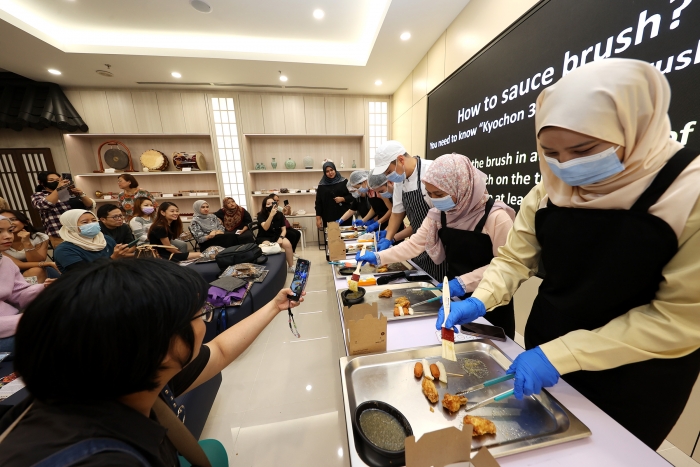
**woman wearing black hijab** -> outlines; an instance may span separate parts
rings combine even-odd
[[[334,164],[330,161],[323,164],[324,175],[321,179],[317,189],[315,205],[317,228],[321,229],[325,227],[328,222],[333,222],[339,219],[348,210],[353,197],[349,192],[346,185],[346,179],[338,173]],[[341,225],[351,225],[351,219],[349,219]]]

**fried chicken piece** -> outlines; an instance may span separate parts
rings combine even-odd
[[[433,382],[427,378],[423,378],[422,383],[422,389],[424,394],[431,403],[437,403],[439,399],[439,395],[437,390]]]
[[[421,362],[416,362],[415,366],[414,367],[414,376],[417,378],[421,378],[423,374],[423,366]]]
[[[410,306],[410,301],[404,296],[402,296],[395,299],[395,305],[397,306],[401,306],[405,309],[408,309]]]
[[[408,313],[408,310],[400,308],[399,306],[395,306],[393,311],[393,315],[396,317],[404,316],[404,315]],[[403,315],[402,313],[403,310]]]
[[[387,289],[383,291],[378,295],[379,297],[380,298],[391,298],[393,294],[393,293],[391,289]]]
[[[466,426],[468,424],[473,426],[473,436],[481,436],[487,434],[496,434],[496,428],[495,424],[491,421],[483,418],[474,416],[466,415],[463,420],[463,422]]]
[[[377,269],[377,273],[384,273],[388,272],[388,266],[384,265],[382,265]]]
[[[454,396],[450,394],[446,393],[443,398],[442,403],[443,407],[451,413],[455,413],[459,411],[462,405],[467,405],[467,398],[462,396]]]
[[[440,371],[437,365],[435,364],[431,364],[430,367],[430,371],[432,375],[435,379],[439,379],[440,375]]]

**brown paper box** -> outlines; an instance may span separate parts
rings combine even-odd
[[[347,257],[346,246],[340,235],[340,228],[338,222],[331,222],[327,224],[327,235],[329,258],[332,261],[338,261],[345,260]]]
[[[345,324],[348,349],[349,356],[373,353],[386,352],[386,346],[387,318],[383,315],[379,314],[377,303],[368,304],[364,303],[348,307],[343,307],[343,317]]]
[[[499,467],[498,463],[484,446],[472,460],[471,458],[471,447],[473,426],[464,424],[462,432],[454,427],[450,427],[432,432],[426,433],[416,442],[415,436],[406,437],[405,448],[406,467],[444,467],[454,464],[471,462],[474,467]]]

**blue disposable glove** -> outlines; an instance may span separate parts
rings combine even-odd
[[[384,238],[377,243],[377,251],[381,251],[385,250],[389,248],[395,243],[394,240],[391,240]]]
[[[341,224],[345,221],[342,220],[342,218],[335,221],[336,222],[340,225],[343,225]]]
[[[378,265],[379,261],[376,254],[373,252],[367,252],[363,255],[361,255],[361,252],[357,252],[355,258],[358,263],[361,262],[365,262],[369,263],[373,265]]]
[[[459,278],[454,278],[448,282],[449,286],[450,294],[451,297],[461,297],[465,295],[467,293],[463,288],[461,284],[458,279]]]
[[[514,387],[514,395],[518,400],[522,400],[524,396],[529,396],[533,394],[539,394],[542,388],[554,386],[558,381],[560,375],[556,369],[550,362],[539,346],[535,348],[521,353],[515,360],[507,371],[506,374],[515,374]]]
[[[486,314],[486,310],[484,304],[479,300],[473,297],[470,297],[462,301],[452,302],[449,316],[445,325],[447,329],[452,328],[456,331],[458,331],[456,325],[469,323]],[[444,308],[442,305],[439,310],[436,322],[436,329],[440,330],[443,324],[444,318]]]
[[[379,227],[379,223],[375,221],[370,221],[370,222],[366,224],[366,232],[370,233],[373,232],[377,231]]]
[[[379,240],[386,238],[387,231],[385,230],[380,232],[379,233]]]
[[[358,219],[353,222],[353,226],[360,227],[365,225],[363,220],[362,219]]]

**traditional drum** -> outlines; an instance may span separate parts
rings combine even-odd
[[[186,152],[176,152],[172,153],[174,166],[177,170],[181,170],[184,168],[189,168],[192,170],[206,170],[206,162],[203,153],[199,151],[193,152]]]
[[[164,171],[168,167],[169,163],[168,159],[165,154],[155,149],[151,149],[144,152],[140,157],[141,165],[151,171]]]

